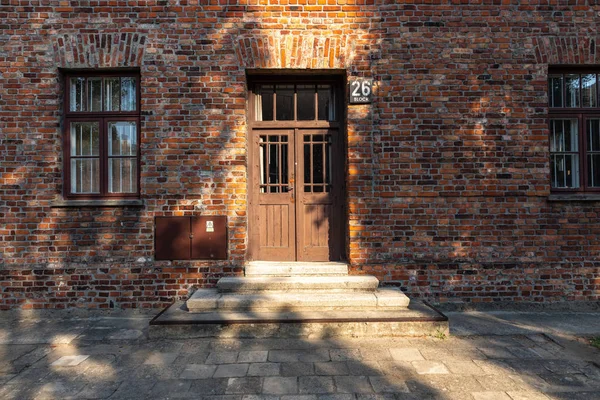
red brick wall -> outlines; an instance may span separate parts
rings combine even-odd
[[[0,308],[124,307],[159,307],[186,296],[190,287],[212,286],[221,275],[242,274],[247,244],[246,195],[246,69],[345,70],[346,74],[375,78],[375,103],[347,107],[349,236],[347,249],[354,273],[373,273],[386,283],[400,286],[410,294],[442,302],[461,300],[466,302],[600,300],[598,202],[549,202],[549,168],[546,82],[548,65],[563,64],[583,65],[599,64],[598,29],[600,8],[585,1],[422,1],[406,2],[366,0],[212,1],[10,1],[0,3]],[[62,194],[62,83],[59,68],[114,68],[135,67],[141,72],[142,142],[141,188],[144,207],[57,207]],[[197,213],[229,216],[230,258],[227,262],[170,262],[153,260],[153,217]]]

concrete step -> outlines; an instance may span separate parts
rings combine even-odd
[[[238,293],[224,293],[214,289],[200,289],[195,292],[186,303],[188,310],[193,313],[202,312],[235,311],[237,312],[252,311],[279,313],[299,313],[309,311],[331,311],[338,310],[355,311],[400,310],[407,308],[409,304],[409,298],[397,288],[382,288],[372,292],[339,292],[335,293],[318,291],[290,292],[281,292],[273,291]]]
[[[307,311],[285,312],[270,312],[214,310],[210,312],[194,313],[187,311],[185,304],[175,303],[150,322],[149,333],[150,338],[175,338],[179,339],[198,338],[300,338],[313,339],[335,337],[392,337],[432,335],[438,337],[443,334],[449,335],[448,319],[435,309],[417,300],[411,302],[410,307],[388,311],[373,311],[367,312],[355,310]]]
[[[245,265],[245,275],[248,276],[340,276],[348,274],[348,267],[347,263],[339,262],[282,262],[260,261],[252,261]]]
[[[217,284],[219,291],[224,292],[272,291],[303,291],[307,290],[340,291],[373,291],[378,287],[379,283],[378,279],[373,276],[292,276],[288,277],[278,276],[248,276],[244,277],[225,277],[220,279]]]

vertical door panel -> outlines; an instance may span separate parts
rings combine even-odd
[[[310,130],[297,130],[296,141],[298,159],[297,174],[299,178],[297,185],[297,206],[299,210],[297,217],[298,235],[298,261],[327,261],[340,259],[340,252],[338,242],[342,234],[336,234],[339,221],[334,212],[339,212],[340,206],[334,207],[334,202],[337,198],[336,194],[337,186],[334,177],[334,162],[338,162],[337,139],[337,130],[315,129]]]
[[[259,241],[259,258],[263,260],[275,260],[288,261],[295,260],[295,232],[294,173],[294,147],[292,130],[267,130],[263,131],[254,131],[254,144],[258,159],[256,171],[258,195],[258,220],[260,236]]]

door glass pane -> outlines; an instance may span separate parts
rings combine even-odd
[[[87,193],[99,193],[99,158],[71,158],[71,192],[80,194]]]
[[[276,85],[276,119],[281,121],[282,120],[294,120],[294,85]]]
[[[315,120],[315,85],[297,85],[297,120]]]
[[[86,111],[85,92],[85,78],[71,78],[70,83],[70,111]]]
[[[330,192],[331,160],[330,153],[331,149],[330,142],[331,138],[330,135],[304,135],[303,155],[304,161],[304,188],[305,192]]]
[[[304,172],[304,184],[308,184],[312,183],[311,176],[311,148],[310,144],[303,144]],[[305,186],[310,190],[304,190],[311,193],[311,186]],[[304,138],[311,138],[308,135]]]
[[[335,108],[335,94],[331,85],[318,85],[317,94],[318,92],[318,120],[332,121],[336,121]]]
[[[133,193],[137,192],[137,158],[133,157],[129,157],[127,158],[113,158],[109,159],[109,169],[108,173],[109,177],[109,193]]]
[[[565,81],[566,91],[566,107],[580,107],[580,79],[579,75],[565,75],[566,83]]]
[[[70,126],[70,138],[71,156],[95,156],[99,155],[99,124],[96,122],[72,122]]]
[[[137,153],[137,131],[136,122],[124,121],[119,122],[112,122],[108,124],[109,137],[108,144],[109,156],[135,156]]]
[[[136,77],[122,77],[121,80],[121,111],[135,111],[137,108]]]
[[[104,79],[105,111],[120,111],[121,90],[120,85],[120,78],[108,78]]]
[[[259,145],[260,193],[285,193],[289,191],[288,185],[289,183],[288,153],[289,149],[288,142],[288,136],[270,135],[268,136],[259,136]]]
[[[563,107],[563,80],[562,75],[550,75],[549,78],[549,86],[548,90],[549,96],[549,107]]]
[[[313,183],[320,184],[324,183],[324,150],[323,152],[324,143],[313,143]]]
[[[581,81],[582,89],[582,107],[598,107],[597,96],[597,80],[595,74],[588,74],[586,75],[582,75]]]
[[[102,78],[88,78],[87,97],[88,95],[88,111],[102,111]]]
[[[256,108],[255,112],[257,121],[273,121],[273,109],[274,85],[258,85],[256,98],[255,105]]]

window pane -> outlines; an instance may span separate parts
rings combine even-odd
[[[87,158],[85,159],[71,159],[71,193],[99,193],[99,158]]]
[[[137,158],[111,158],[108,165],[109,169],[109,193],[133,193],[137,192]]]
[[[579,157],[577,154],[559,154],[551,156],[551,182],[553,188],[579,188],[579,171],[578,167]]]
[[[592,152],[600,151],[600,120],[596,119],[588,120],[588,134],[587,147],[587,151]]]
[[[580,79],[579,75],[566,75],[566,107],[580,107]]]
[[[132,77],[122,77],[121,80],[121,111],[134,111],[137,109],[136,78]]]
[[[315,120],[315,85],[297,85],[297,120]]]
[[[71,122],[70,138],[71,156],[99,156],[99,126],[98,122]]]
[[[136,122],[123,121],[121,122],[113,122],[109,123],[108,128],[109,132],[108,149],[109,156],[135,156],[137,153],[137,131]]]
[[[276,120],[294,120],[294,85],[276,85]]]
[[[104,82],[104,86],[105,90],[104,94],[105,100],[105,111],[119,111],[120,109],[121,90],[120,87],[120,78],[106,78]]]
[[[335,101],[333,87],[330,85],[318,85],[318,120],[332,121],[336,121],[335,108]]]
[[[597,80],[595,74],[588,74],[582,76],[581,80],[582,92],[582,107],[597,107]]]
[[[593,154],[588,154],[588,186],[591,187],[596,187],[594,188],[600,187],[600,154],[597,153]]]
[[[88,98],[88,111],[102,111],[102,78],[88,78],[87,94]]]
[[[577,120],[550,120],[550,152],[567,152],[578,151],[578,137]]]
[[[85,102],[85,78],[70,78],[70,111],[86,111]]]
[[[274,85],[259,85],[257,88],[257,94],[255,104],[256,108],[255,112],[257,121],[273,121],[273,101]]]

